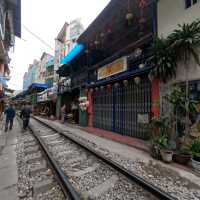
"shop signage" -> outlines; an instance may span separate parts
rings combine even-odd
[[[138,123],[144,124],[148,124],[149,122],[149,114],[145,113],[146,114],[139,114],[137,115],[137,119]]]
[[[62,95],[62,93],[71,91],[71,78],[66,78],[68,79],[64,79],[59,85],[59,93],[61,93]]]
[[[127,57],[123,57],[123,58],[118,59],[111,63],[99,69],[98,70],[98,80],[106,78],[119,73],[127,70]]]
[[[55,86],[53,87],[48,89],[47,92],[47,99],[49,100],[53,100],[54,102],[57,97],[57,86]]]
[[[47,101],[47,93],[45,90],[45,92],[38,94],[37,98],[37,102],[42,102]]]

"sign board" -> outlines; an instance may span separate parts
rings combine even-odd
[[[143,124],[148,124],[150,120],[149,119],[149,114],[148,113],[140,114],[142,113],[138,114],[137,115],[137,122]]]
[[[37,102],[42,102],[47,101],[47,92],[45,92],[47,91],[43,92],[39,94],[38,94],[37,98]]]
[[[63,80],[62,81],[59,85],[59,93],[63,93],[69,91],[67,92],[71,91],[71,78],[67,78]]]
[[[123,58],[118,59],[111,63],[99,69],[98,70],[98,80],[100,80],[111,76],[127,70],[127,57],[123,57]]]

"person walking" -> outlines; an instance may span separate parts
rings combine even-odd
[[[13,122],[15,117],[16,111],[15,113],[15,109],[14,109],[12,104],[10,104],[5,110],[4,115],[6,115],[5,128],[5,132],[9,131],[8,130],[8,126],[10,131],[11,129],[12,131],[13,126]]]
[[[20,116],[20,117],[23,121],[23,129],[26,130],[29,124],[30,118],[30,116],[32,112],[28,105],[26,105],[22,110]]]

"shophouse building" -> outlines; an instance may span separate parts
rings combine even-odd
[[[73,49],[77,42],[78,37],[80,36],[84,29],[80,19],[72,20],[69,24],[67,23],[64,24],[61,30],[56,38],[55,49],[55,71],[59,70],[62,65],[62,63],[69,52]],[[57,108],[56,114],[57,118],[60,118],[60,115],[61,105],[63,105],[67,102],[68,102],[72,101],[68,94],[71,90],[71,86],[70,85],[71,81],[70,77],[60,77],[56,72],[55,74],[56,78],[58,81],[58,87],[57,104],[56,108]],[[68,109],[66,110],[69,110],[71,106],[67,105]]]
[[[21,37],[21,0],[1,0],[0,3],[0,114],[2,111],[4,106],[3,105],[4,100],[2,99],[4,98],[7,86],[6,82],[7,82],[10,72],[9,67],[10,59],[8,53],[11,47],[14,47],[15,41],[15,36],[20,37]]]
[[[9,0],[5,1],[6,0],[1,0],[0,3],[0,89],[1,97],[3,94],[3,89],[5,85],[6,87],[6,76],[8,76],[10,72],[9,67],[10,57],[9,59],[8,53],[11,47],[13,47],[15,42],[15,36],[21,37],[21,0],[17,0],[13,1]]]
[[[25,72],[23,78],[23,91],[27,90],[28,89],[28,85],[27,80],[28,74],[29,73]]]
[[[149,0],[135,0],[131,1],[121,0],[112,0],[94,21],[81,35],[78,40],[78,44],[74,47],[65,59],[62,66],[58,71],[59,76],[71,77],[71,96],[79,99],[79,124],[85,126],[90,126],[119,133],[123,135],[131,136],[145,139],[148,138],[148,131],[145,125],[149,122],[152,115],[157,115],[159,111],[153,106],[157,95],[158,86],[156,81],[151,82],[148,78],[148,74],[152,67],[148,62],[148,59],[152,54],[151,48],[156,34],[156,2]]]

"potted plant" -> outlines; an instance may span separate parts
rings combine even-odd
[[[200,138],[193,140],[187,147],[188,151],[191,153],[192,157],[192,165],[194,169],[200,172]]]
[[[155,138],[153,138],[151,142],[151,156],[156,159],[161,160],[160,147],[159,142],[159,138],[157,137]]]
[[[172,162],[173,151],[171,150],[170,150],[169,146],[170,146],[169,144],[169,140],[167,136],[168,135],[164,135],[160,137],[158,141],[159,141],[160,149],[160,153],[163,161],[168,163]]]
[[[191,154],[187,149],[183,148],[180,149],[180,150],[173,154],[173,160],[178,163],[183,165],[187,165],[191,159]]]
[[[148,126],[150,129],[152,133],[152,136],[156,138],[159,136],[164,135],[162,134],[166,134],[168,127],[168,118],[162,115],[158,117],[157,116],[153,117],[148,125]]]
[[[148,127],[150,130],[152,135],[151,144],[151,154],[153,158],[157,159],[161,159],[160,151],[162,144],[163,135],[165,135],[167,131],[167,127],[168,122],[167,118],[163,116],[158,116],[160,117],[154,117],[152,118],[150,124],[149,122]]]

